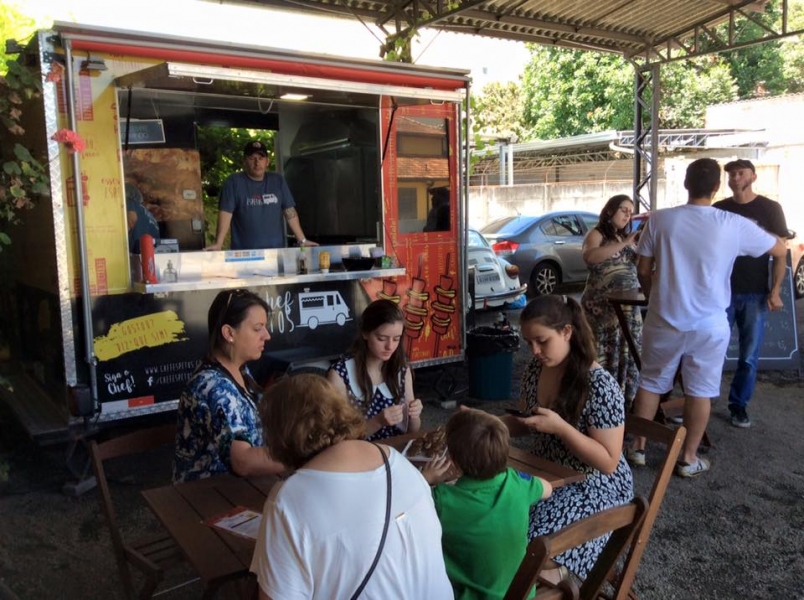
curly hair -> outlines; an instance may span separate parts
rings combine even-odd
[[[520,317],[520,326],[525,327],[527,323],[533,322],[558,332],[564,331],[567,326],[571,327],[570,347],[566,367],[560,382],[558,396],[554,409],[563,419],[572,424],[576,423],[585,405],[589,384],[588,374],[592,364],[598,358],[595,337],[587,321],[580,305],[571,297],[556,295],[536,297],[527,304]]]
[[[366,435],[366,421],[360,412],[354,407],[323,377],[313,374],[300,374],[282,379],[266,389],[260,408],[260,413],[267,450],[272,457],[293,469],[298,469],[324,450],[346,440],[363,439]]]
[[[490,479],[506,469],[510,440],[508,429],[500,419],[482,411],[474,409],[464,409],[452,415],[446,425],[446,433],[447,447],[451,458],[464,474],[475,479],[482,480]]]
[[[610,198],[606,203],[600,213],[598,223],[596,227],[601,234],[604,240],[611,241],[619,241],[631,233],[631,224],[630,219],[626,226],[619,230],[615,230],[611,220],[623,202],[629,202],[633,205],[633,200],[627,195],[621,193]]]

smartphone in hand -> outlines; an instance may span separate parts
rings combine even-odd
[[[517,409],[509,408],[504,408],[505,412],[511,415],[522,418],[526,418],[532,416],[534,416],[530,413],[526,413],[521,411]]]

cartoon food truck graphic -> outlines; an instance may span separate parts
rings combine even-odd
[[[351,319],[349,307],[338,291],[321,291],[311,292],[306,290],[298,295],[300,318],[300,326],[305,326],[314,329],[320,324],[326,324],[335,323],[339,326],[343,326],[346,322]]]

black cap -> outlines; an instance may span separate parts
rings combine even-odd
[[[739,159],[727,163],[724,168],[725,172],[729,173],[733,170],[744,169],[750,169],[754,173],[756,173],[756,170],[752,162],[746,159]]]
[[[244,156],[249,156],[255,153],[259,153],[263,156],[268,156],[268,152],[266,146],[262,142],[258,141],[250,141],[244,148]]]

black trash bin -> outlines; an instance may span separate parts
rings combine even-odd
[[[490,327],[477,327],[467,332],[467,351],[469,374],[469,395],[473,398],[481,400],[505,400],[511,398],[512,390],[513,366],[513,355],[519,347],[519,335],[514,331],[508,328]]]

